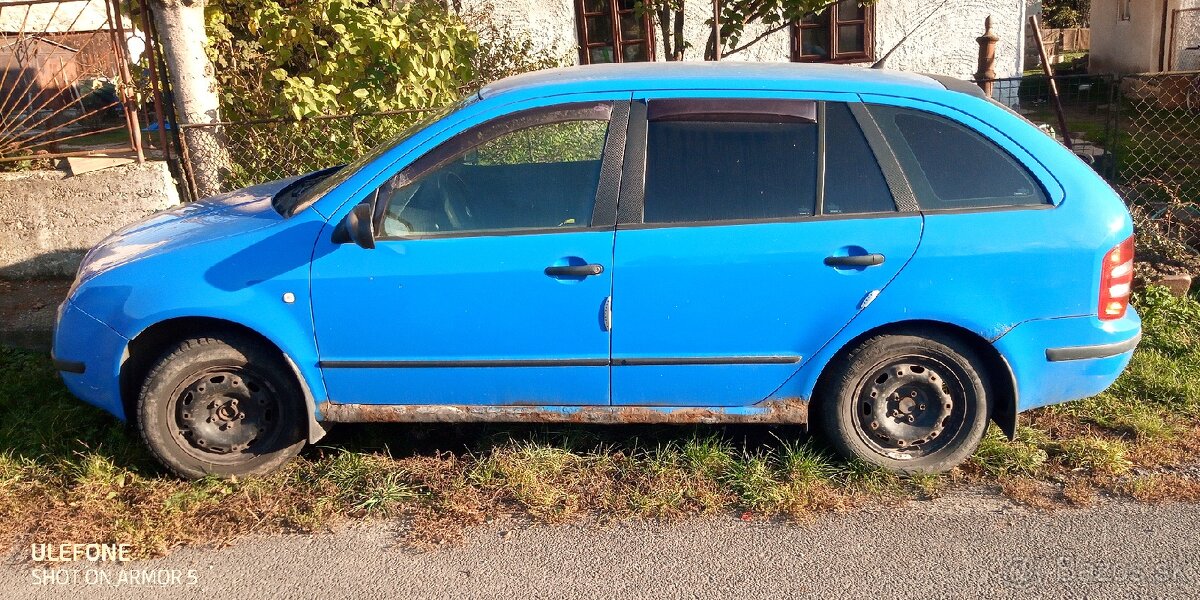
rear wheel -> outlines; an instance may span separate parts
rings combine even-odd
[[[837,363],[822,381],[814,424],[839,454],[901,473],[934,473],[946,471],[962,463],[974,453],[985,432],[989,413],[987,373],[973,349],[955,338],[935,331],[920,331],[909,334],[889,334],[868,338]]]
[[[189,338],[166,352],[151,368],[142,388],[138,405],[138,420],[143,439],[159,461],[180,476],[193,479],[208,475],[241,476],[270,473],[296,455],[305,444],[302,394],[290,372],[277,353],[248,337],[239,334]]]

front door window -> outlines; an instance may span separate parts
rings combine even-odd
[[[572,119],[516,129],[441,160],[439,165],[417,173],[403,171],[380,187],[376,200],[382,210],[381,237],[386,238],[507,231],[554,230],[589,226],[598,185],[608,122],[596,119]]]

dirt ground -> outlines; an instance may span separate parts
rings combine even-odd
[[[68,291],[72,281],[65,279],[31,280],[12,280],[0,279],[0,345],[4,345],[29,349],[49,351],[58,306]]]

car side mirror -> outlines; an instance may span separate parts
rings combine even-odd
[[[334,230],[332,241],[339,244],[352,242],[365,249],[375,249],[375,236],[372,218],[372,211],[371,204],[366,202],[356,205],[343,219]]]

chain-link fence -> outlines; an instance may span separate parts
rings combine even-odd
[[[1200,191],[1200,72],[1125,76],[1120,81],[1122,108],[1117,130],[1121,137],[1120,172],[1116,184],[1134,184],[1143,180],[1160,180],[1173,182],[1185,187],[1185,196],[1195,199]]]
[[[1057,106],[1050,92],[1051,78],[1041,75],[992,81],[992,95],[1050,133],[1090,163],[1113,185],[1130,207],[1139,228],[1139,246],[1161,257],[1180,257],[1189,264],[1200,265],[1196,249],[1200,247],[1200,71],[1123,75],[1065,75],[1052,78],[1060,97]]]
[[[1016,111],[1064,143],[1069,143],[1074,151],[1094,166],[1101,174],[1110,179],[1115,176],[1115,158],[1116,142],[1114,136],[1118,102],[1116,80],[1110,76],[1084,75],[1062,75],[1051,79],[1043,75],[1032,75],[1018,78],[992,80],[992,97]],[[1061,111],[1061,115],[1053,100],[1051,89],[1052,82],[1057,89]]]
[[[1069,145],[1115,186],[1131,204],[1157,205],[1172,197],[1194,204],[1200,197],[1200,72],[1117,75],[1063,75],[1052,78],[1058,92],[1061,113],[1052,98],[1050,77],[1036,75],[991,81],[992,96]],[[181,126],[185,171],[194,185],[195,177],[191,164],[200,153],[222,152],[233,170],[220,181],[221,191],[298,174],[353,160],[374,146],[394,136],[438,108],[426,108],[362,115],[325,116],[298,120],[286,118]]]
[[[1057,107],[1050,92],[1051,78],[1039,76],[994,80],[992,96],[1046,130],[1096,166],[1097,170],[1122,191],[1134,195],[1125,197],[1132,203],[1142,200],[1137,188],[1146,181],[1167,182],[1178,185],[1186,198],[1200,200],[1200,71],[1117,76],[1103,75],[1066,75],[1052,78],[1060,97]]]
[[[1200,194],[1200,71],[1131,75],[1120,79],[1119,90],[1121,101],[1119,118],[1115,128],[1119,146],[1117,176],[1111,181],[1129,204],[1139,227],[1139,239],[1143,248],[1194,273],[1200,266]]]
[[[351,161],[383,142],[396,136],[439,108],[423,108],[358,115],[320,116],[301,120],[282,118],[208,124],[181,124],[182,153],[191,197],[197,197],[197,175],[194,168],[195,161],[202,154],[221,156],[221,161],[230,165],[230,171],[220,178],[219,191],[228,191],[263,182],[292,176]]]

